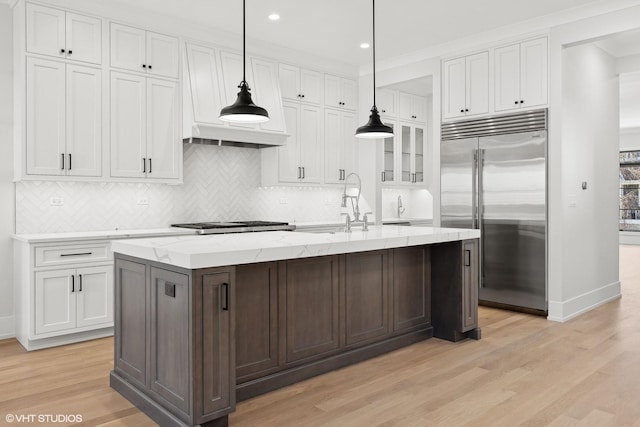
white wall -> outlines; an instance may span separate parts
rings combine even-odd
[[[11,280],[12,274],[12,244],[11,235],[14,231],[14,186],[12,180],[13,173],[12,138],[13,113],[12,56],[12,14],[8,5],[0,2],[0,145],[2,152],[0,160],[0,269],[3,279],[0,284],[0,339],[13,335],[13,285]]]
[[[548,198],[549,221],[548,260],[549,319],[565,321],[583,312],[620,296],[620,286],[618,274],[618,178],[619,120],[618,116],[619,94],[615,60],[597,47],[583,43],[614,33],[638,27],[640,7],[619,11],[565,25],[552,29],[550,48],[550,132],[548,162],[549,191]],[[587,181],[587,190],[580,189],[583,181]]]
[[[634,128],[632,129],[620,129],[620,134],[619,138],[620,142],[620,150],[640,150],[640,128]]]

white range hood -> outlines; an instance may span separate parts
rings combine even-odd
[[[218,119],[221,108],[235,102],[239,83],[242,77],[242,55],[207,46],[186,43],[184,63],[183,120],[183,142],[204,144],[261,148],[284,145],[290,135],[286,131],[278,74],[277,63],[253,57],[247,57],[247,80],[251,88],[254,102],[267,110],[270,117],[270,121],[259,124],[232,124],[223,122]]]

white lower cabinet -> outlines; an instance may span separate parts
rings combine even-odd
[[[17,266],[14,279],[15,286],[16,338],[28,350],[32,350],[112,335],[114,320],[114,290],[113,263],[109,240],[54,243],[31,243],[20,241],[14,241],[14,255]]]
[[[105,266],[35,272],[35,334],[41,334],[75,329],[98,325],[113,326],[113,266]]]

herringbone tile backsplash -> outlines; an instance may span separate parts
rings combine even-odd
[[[135,183],[113,183],[22,181],[16,184],[16,233],[39,233],[123,229],[158,228],[179,222],[262,219],[294,222],[339,220],[341,188],[290,188],[284,187],[260,188],[260,173],[261,163],[259,150],[246,148],[205,146],[186,144],[184,155],[184,185],[170,185]],[[64,199],[64,206],[50,206],[51,197],[60,197]],[[142,197],[149,199],[149,205],[137,205],[137,200]]]

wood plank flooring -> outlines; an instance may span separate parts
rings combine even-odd
[[[434,339],[240,403],[230,418],[230,426],[341,426],[474,426],[509,427],[518,425],[530,427],[619,426],[640,427],[640,261],[640,246],[621,246],[620,254],[623,297],[563,324],[550,322],[540,317],[480,307],[480,321],[483,337],[480,341],[469,340],[456,344]],[[81,415],[85,426],[154,426],[153,422],[108,386],[108,373],[112,369],[113,339],[98,340],[28,353],[14,340],[0,341],[0,425],[7,425],[5,415],[54,414]],[[54,423],[58,426],[77,424]]]

